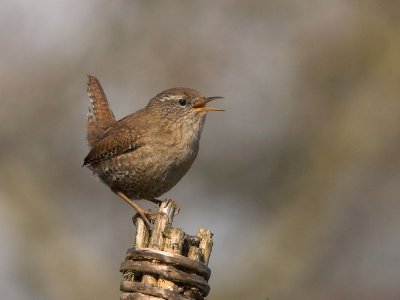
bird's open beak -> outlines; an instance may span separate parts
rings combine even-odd
[[[200,112],[217,111],[223,111],[225,110],[217,108],[209,107],[204,106],[209,102],[219,99],[223,99],[225,97],[215,96],[214,97],[210,97],[206,98],[206,100],[201,101],[192,106],[195,110]]]

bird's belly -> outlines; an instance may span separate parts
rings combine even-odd
[[[190,168],[196,156],[197,152],[192,156],[182,159],[176,159],[177,156],[167,151],[155,153],[144,147],[134,151],[120,155],[108,160],[99,162],[96,166],[91,166],[94,173],[106,184],[114,190],[123,192],[127,196],[132,199],[150,199],[158,197],[170,190],[187,172]]]

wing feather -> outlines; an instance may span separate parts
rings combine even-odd
[[[144,145],[140,143],[140,135],[138,131],[133,128],[131,128],[122,123],[116,123],[116,125],[107,130],[102,138],[96,143],[94,145],[84,160],[84,165],[94,164],[114,157],[128,152],[136,150]]]

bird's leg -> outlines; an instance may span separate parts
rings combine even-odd
[[[137,213],[143,220],[151,231],[152,227],[152,226],[148,218],[146,217],[149,216],[151,220],[157,213],[147,211],[141,207],[132,200],[127,197],[126,195],[119,191],[115,191],[113,192],[117,195],[130,205]]]

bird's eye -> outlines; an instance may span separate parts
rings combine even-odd
[[[181,99],[180,98],[179,103],[181,106],[186,106],[187,102],[185,99]]]

